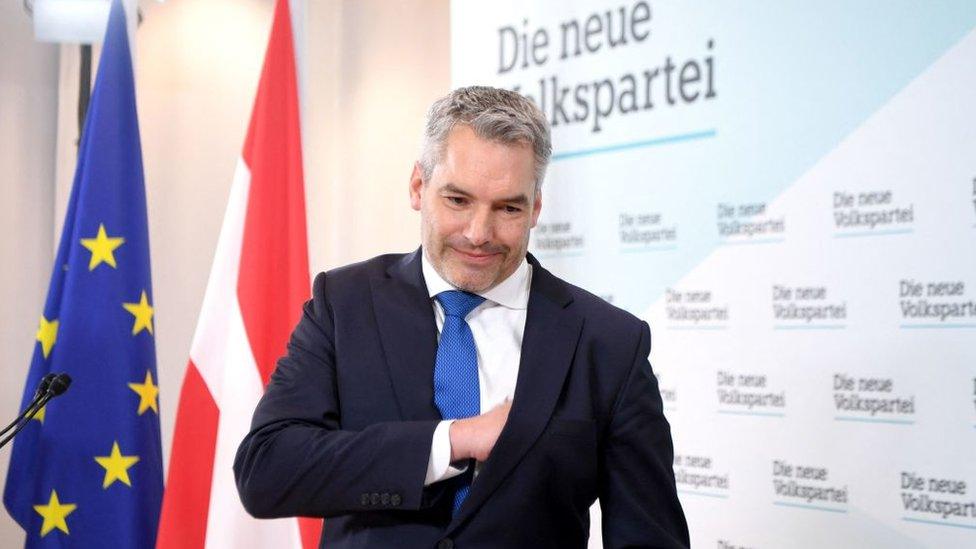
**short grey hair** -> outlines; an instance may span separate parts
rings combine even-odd
[[[470,86],[456,89],[446,96],[434,102],[428,112],[420,161],[423,179],[425,183],[429,180],[435,166],[441,160],[448,136],[453,128],[459,124],[470,126],[480,138],[505,144],[526,143],[531,145],[534,153],[535,189],[539,192],[551,155],[551,138],[549,124],[540,109],[529,99],[513,91],[483,86]]]

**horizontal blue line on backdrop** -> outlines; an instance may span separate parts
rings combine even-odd
[[[860,237],[885,236],[894,235],[909,234],[914,232],[914,229],[908,228],[904,229],[878,230],[873,230],[858,232],[854,232],[834,233],[835,238]]]
[[[725,330],[729,327],[725,326],[666,326],[666,329],[671,330],[701,331],[710,331]]]
[[[879,418],[864,418],[852,416],[835,416],[834,420],[841,421],[861,422],[868,423],[878,423],[901,424],[911,425],[916,422],[913,420],[903,420]]]
[[[710,497],[714,498],[727,499],[730,497],[726,494],[716,494],[704,492],[700,492],[691,490],[677,490],[678,493],[690,495]]]
[[[794,503],[777,501],[773,501],[774,506],[775,505],[801,508],[806,509],[839,513],[848,513],[847,509],[839,509]]]
[[[935,323],[931,324],[901,324],[900,329],[976,329],[976,323],[952,323],[938,324]]]
[[[746,245],[773,244],[785,242],[785,238],[767,238],[765,239],[736,240],[728,239],[718,241],[718,245],[727,245],[731,246],[738,245]]]
[[[842,330],[848,327],[845,325],[774,325],[774,329],[779,330]]]
[[[717,413],[723,414],[740,415],[760,416],[773,417],[783,417],[786,415],[784,413],[776,412],[769,412],[738,410],[717,410]]]
[[[961,528],[972,529],[976,529],[976,525],[968,525],[945,522],[907,517],[902,517],[902,520],[905,521],[944,526]]]
[[[567,159],[621,151],[625,150],[672,144],[715,137],[717,133],[715,129],[665,136],[650,139],[619,144],[601,147],[556,153],[552,155],[552,160],[555,161]]]

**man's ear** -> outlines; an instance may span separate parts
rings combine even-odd
[[[422,175],[423,172],[419,161],[415,163],[414,168],[410,178],[409,187],[410,203],[412,208],[417,211],[420,211],[422,200],[422,194],[424,186]]]

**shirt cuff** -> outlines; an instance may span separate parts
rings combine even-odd
[[[450,439],[449,429],[454,420],[443,420],[436,427],[432,439],[430,456],[424,486],[428,486],[434,483],[454,477],[466,471],[467,465],[461,468],[453,467],[450,462],[452,450]]]

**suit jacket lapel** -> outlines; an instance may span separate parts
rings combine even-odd
[[[422,273],[420,248],[413,253],[406,255],[387,270],[385,277],[371,279],[371,284],[374,310],[383,348],[389,367],[393,386],[403,420],[408,421],[442,419],[433,402],[433,369],[436,355],[437,339],[436,326],[432,307]]]
[[[532,281],[515,394],[508,420],[490,456],[474,481],[468,496],[449,526],[448,533],[460,525],[482,505],[518,463],[544,430],[555,407],[576,348],[583,322],[569,307],[572,300],[563,283],[540,266],[530,254],[528,258],[533,267]]]

